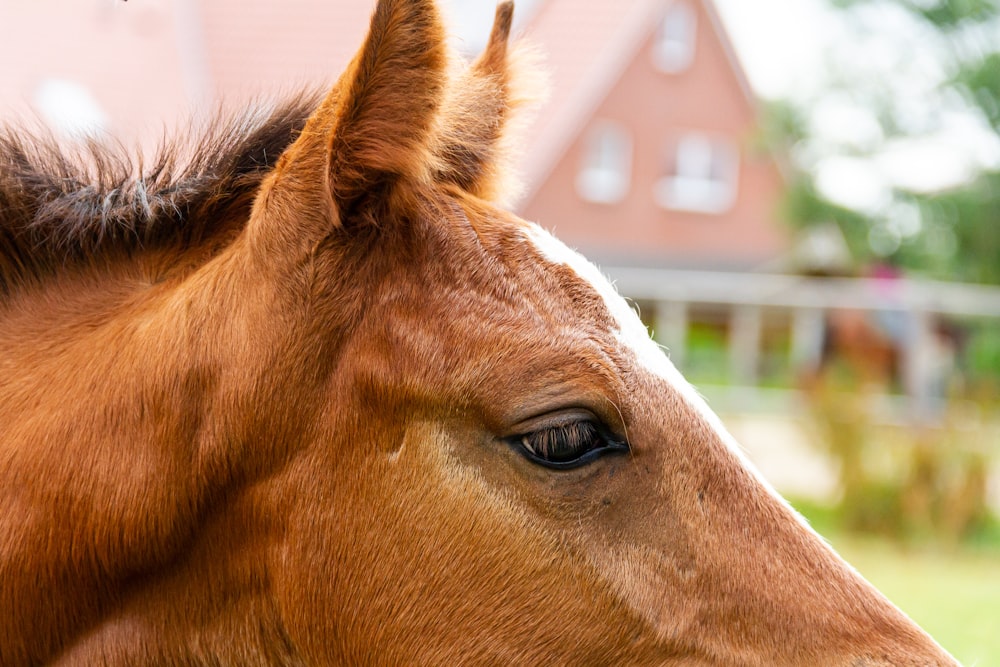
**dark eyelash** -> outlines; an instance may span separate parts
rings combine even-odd
[[[582,420],[541,429],[512,438],[511,440],[526,458],[533,462],[546,467],[557,469],[566,469],[582,466],[610,453],[628,451],[627,444],[614,439],[604,427],[594,421]]]
[[[584,421],[556,427],[548,428],[521,436],[521,443],[528,451],[545,460],[563,460],[567,458],[575,458],[574,454],[586,451],[593,448],[593,444],[599,437],[598,428],[591,422]]]

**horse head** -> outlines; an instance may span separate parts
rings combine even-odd
[[[0,469],[7,475],[31,470],[46,480],[10,492],[0,564],[0,607],[15,611],[0,638],[3,662],[253,664],[955,665],[939,646],[847,565],[757,474],[720,423],[648,334],[640,319],[594,266],[537,226],[504,210],[507,122],[521,100],[518,51],[508,47],[512,4],[502,3],[484,54],[467,67],[452,58],[432,0],[380,0],[362,49],[241,207],[196,250],[129,254],[105,279],[118,286],[111,296],[46,316],[67,323],[44,349],[60,357],[72,384],[24,351],[47,335],[17,322],[23,371],[44,379],[30,385],[74,418],[31,409],[30,391],[7,387],[10,443]]]

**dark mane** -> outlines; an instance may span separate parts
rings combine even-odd
[[[283,150],[293,141],[318,103],[315,95],[301,94],[270,109],[255,108],[233,117],[217,116],[199,136],[166,142],[150,166],[118,144],[110,145],[92,142],[72,152],[61,147],[53,136],[14,126],[0,128],[0,297],[26,282],[38,280],[62,266],[114,251],[129,253],[166,244],[192,245],[216,231],[216,227],[249,208],[258,185]]]

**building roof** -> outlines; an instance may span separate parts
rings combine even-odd
[[[0,60],[19,65],[0,69],[0,108],[5,116],[39,114],[54,121],[42,106],[42,86],[51,81],[76,84],[95,104],[111,134],[153,145],[162,135],[161,125],[173,126],[193,109],[202,114],[214,112],[218,100],[235,105],[249,98],[296,90],[304,86],[328,84],[339,74],[363,38],[374,0],[286,0],[278,4],[269,0],[147,0],[143,3],[108,0],[51,0],[45,3],[0,3],[0,23],[12,29],[0,44]],[[633,56],[670,0],[524,0],[519,31],[540,47],[547,59],[551,80],[551,96],[533,124],[527,129],[526,144],[531,146],[520,166],[527,183],[539,183]],[[747,96],[750,89],[710,0],[697,0],[705,5]],[[489,26],[487,21],[457,21],[457,28],[483,30],[484,35],[463,35],[467,44],[480,45]],[[482,5],[481,15],[491,16],[495,0],[473,0]],[[472,0],[462,0],[462,14],[467,17]],[[74,113],[64,100],[62,114]]]
[[[529,188],[524,199],[530,199],[533,188],[539,187],[632,61],[657,26],[658,20],[672,0],[589,0],[585,5],[577,0],[547,0],[525,29],[525,37],[541,46],[546,56],[550,79],[550,97],[538,118],[528,129],[526,145],[531,146],[521,162],[520,169]],[[724,49],[731,68],[746,99],[752,104],[756,103],[744,70],[711,0],[695,0],[703,6],[718,40]]]

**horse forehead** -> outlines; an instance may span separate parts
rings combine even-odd
[[[624,351],[631,352],[636,362],[660,378],[681,389],[690,387],[657,344],[650,337],[645,326],[634,311],[598,267],[554,237],[535,223],[527,223],[524,233],[527,241],[545,260],[554,264],[567,267],[600,298],[614,323],[616,338]]]
[[[617,327],[616,338],[623,351],[631,355],[635,363],[671,387],[676,395],[698,413],[711,436],[718,438],[762,486],[775,497],[781,498],[749,460],[743,449],[731,435],[695,388],[685,379],[668,358],[666,353],[651,337],[637,314],[598,267],[536,224],[529,222],[525,228],[525,235],[528,241],[546,260],[556,264],[568,266],[602,298]],[[655,402],[658,397],[651,396],[637,399]]]

